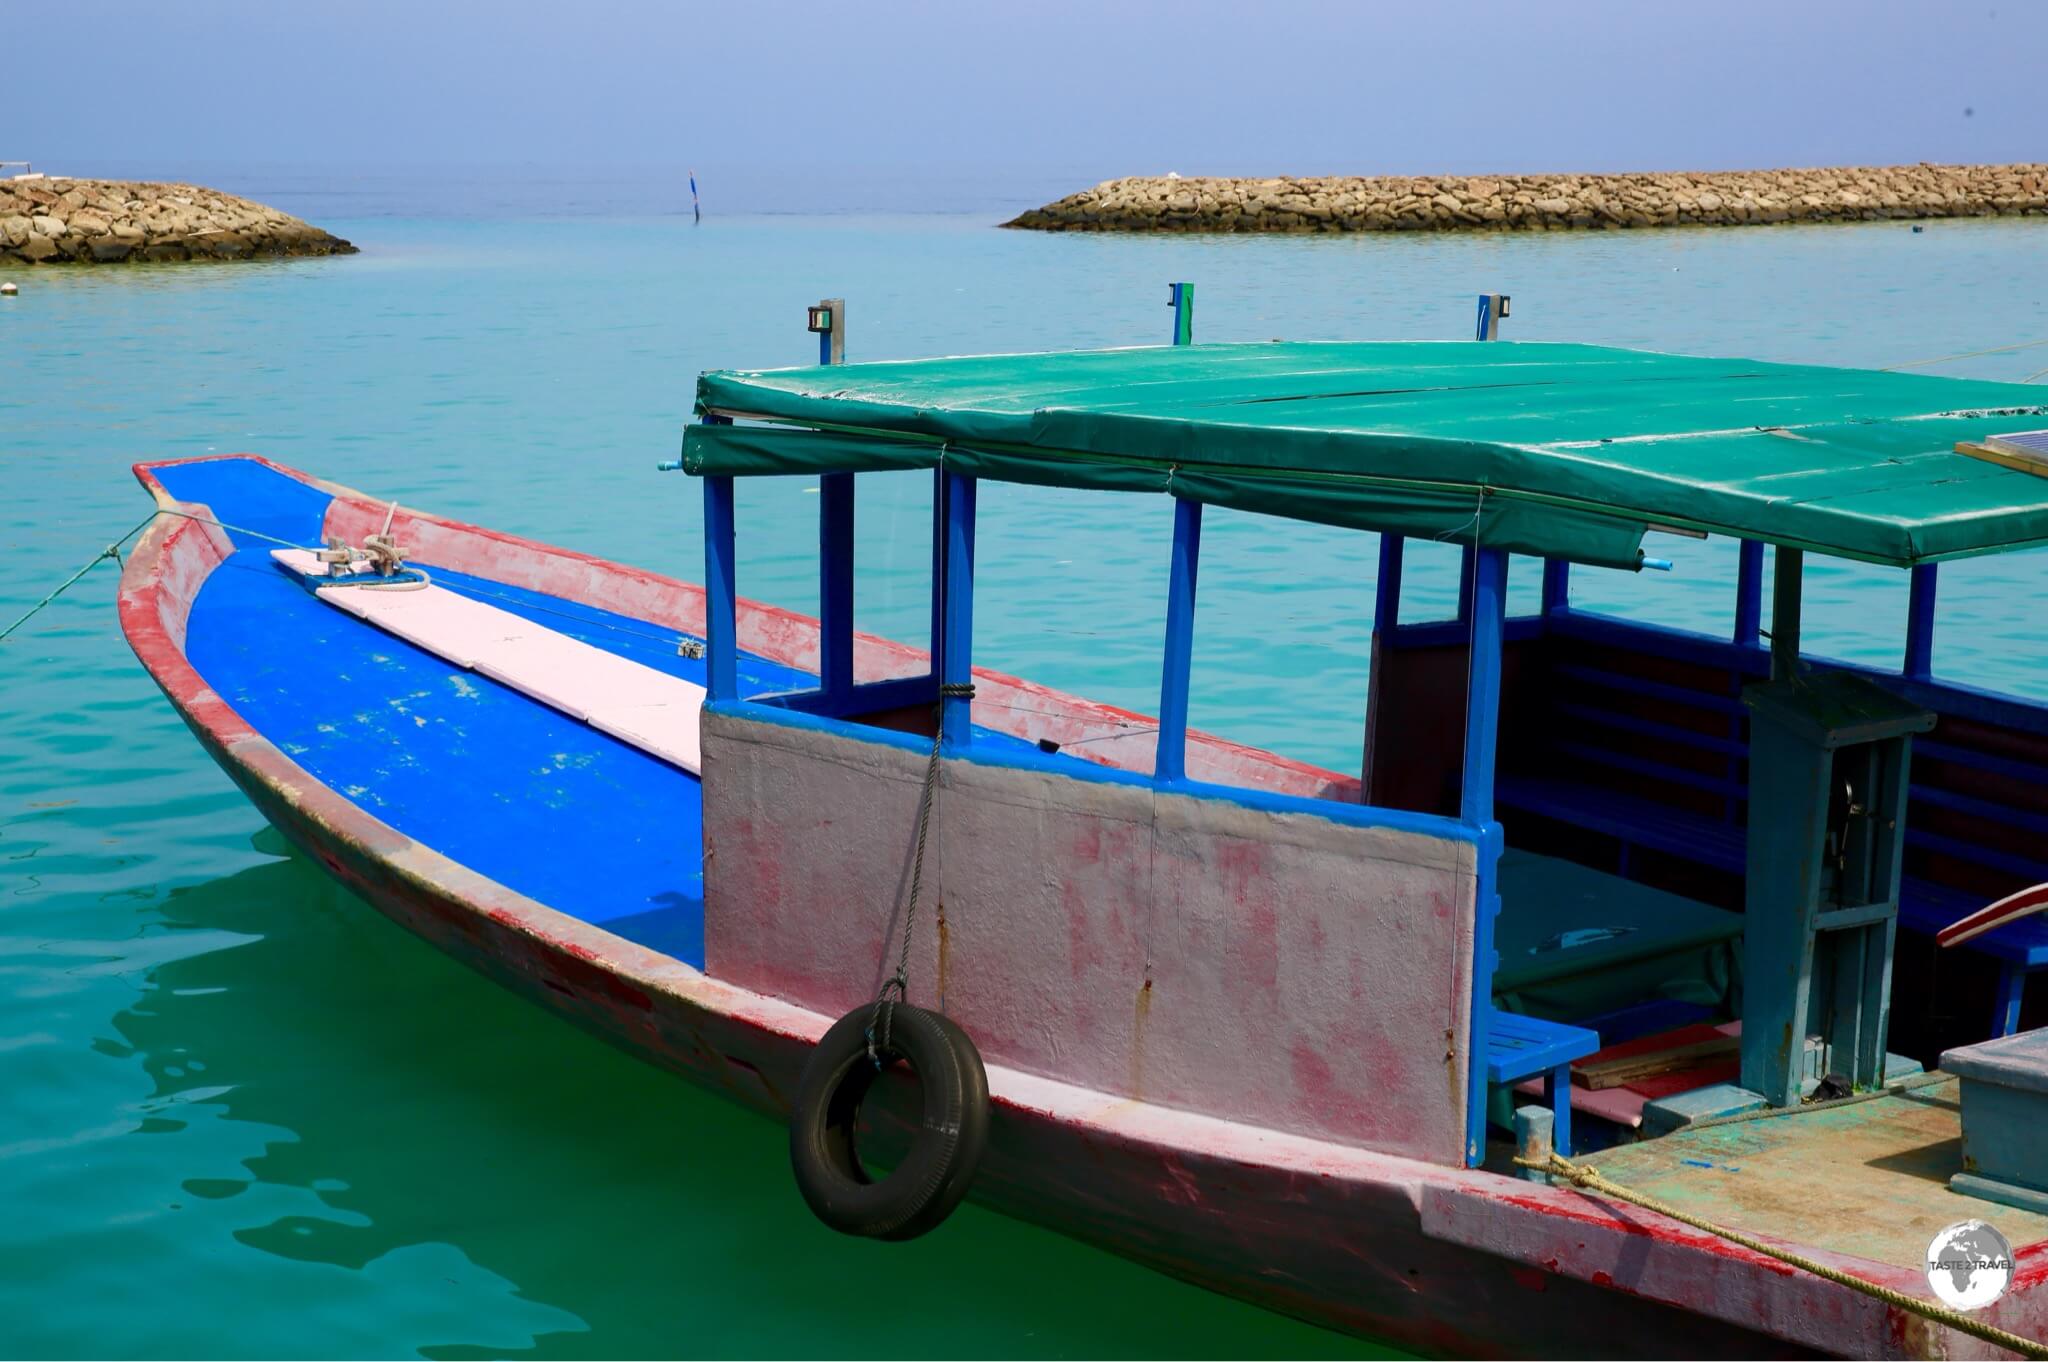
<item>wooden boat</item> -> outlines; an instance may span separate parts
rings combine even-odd
[[[1931,1301],[1923,1254],[1943,1225],[1987,1218],[2016,1246],[2011,1288],[1975,1319],[2048,1341],[2048,1212],[1954,1194],[1955,1093],[1886,1048],[1892,946],[2048,876],[2048,708],[1938,680],[1930,666],[1937,561],[2048,543],[2048,485],[1952,448],[2048,416],[2031,388],[1542,344],[1202,346],[706,374],[683,456],[706,495],[705,587],[402,508],[248,455],[143,463],[136,473],[164,511],[125,567],[120,616],[134,650],[210,753],[286,836],[376,907],[507,987],[746,1105],[787,1115],[814,1047],[837,1018],[870,1006],[905,938],[909,998],[956,1021],[984,1057],[992,1117],[975,1199],[1272,1309],[1438,1353],[1995,1356],[1999,1349],[1899,1300]],[[1379,583],[1374,649],[1363,771],[1334,773],[1186,729],[1203,506],[1344,525],[1381,535]],[[975,486],[983,478],[1170,493],[1176,500],[1159,715],[1136,715],[971,665]],[[861,471],[933,469],[935,596],[929,649],[856,633],[851,610],[853,492]],[[1640,569],[1649,528],[1742,539],[1732,634],[1718,638],[1602,617],[1570,605],[1570,563]],[[1912,575],[1903,668],[1890,674],[1798,655],[1799,562],[1806,551],[1893,565]],[[737,596],[733,479],[792,472],[820,478],[821,620]],[[328,569],[379,588],[350,551],[325,568],[272,555],[378,539],[408,554],[393,576],[488,610],[501,628],[338,608]],[[1401,620],[1403,543],[1422,537],[1466,547],[1458,618]],[[2048,963],[2039,916],[1973,938],[2006,973],[1986,1034],[2016,1030],[2025,973]],[[1750,1237],[1752,1248],[1529,1168],[1578,1140],[1582,1167]],[[919,1085],[893,1069],[868,1107],[880,1163],[916,1137]],[[1503,585],[1511,552],[1545,560],[1541,612],[1509,619]],[[926,915],[906,922],[922,808],[931,814]],[[616,660],[650,683],[658,723],[622,712]],[[1785,1253],[1899,1294],[1884,1300],[1786,1263]],[[1761,634],[1765,545],[1778,548],[1770,646]],[[1851,1101],[1803,1103],[1825,1081]]]

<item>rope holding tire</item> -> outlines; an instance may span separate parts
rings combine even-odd
[[[890,1000],[884,1040],[875,1038],[872,1006],[864,1005],[843,1017],[826,1032],[806,1064],[800,1080],[790,1123],[791,1161],[798,1187],[814,1214],[829,1227],[850,1235],[900,1241],[918,1237],[940,1224],[966,1196],[986,1146],[990,1124],[986,1068],[966,1032],[940,1012]],[[909,1150],[897,1167],[877,1182],[868,1172],[857,1149],[856,1128],[861,1106],[878,1076],[900,1060],[917,1076],[922,1090],[922,1113]]]

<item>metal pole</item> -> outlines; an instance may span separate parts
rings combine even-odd
[[[1180,346],[1192,344],[1193,312],[1193,284],[1184,282],[1170,284],[1170,305],[1174,311],[1173,345]]]

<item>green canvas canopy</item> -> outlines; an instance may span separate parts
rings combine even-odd
[[[1897,566],[2048,544],[2048,480],[1954,452],[1956,442],[2048,423],[2048,393],[2022,385],[1529,342],[1274,343],[967,357],[701,375],[696,410],[742,423],[692,425],[684,440],[684,467],[698,475],[806,474],[941,466],[975,476],[1077,488],[1154,491],[1274,515],[1614,566],[1637,567],[1643,530],[1653,525],[1722,533]]]

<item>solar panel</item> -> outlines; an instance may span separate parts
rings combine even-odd
[[[2037,457],[2048,457],[2048,429],[1995,435],[1986,440],[1987,445],[2013,454],[2031,454]]]
[[[1986,436],[1980,443],[1961,442],[1956,445],[1957,452],[1988,460],[2009,467],[2041,475],[2048,475],[2048,429]]]

